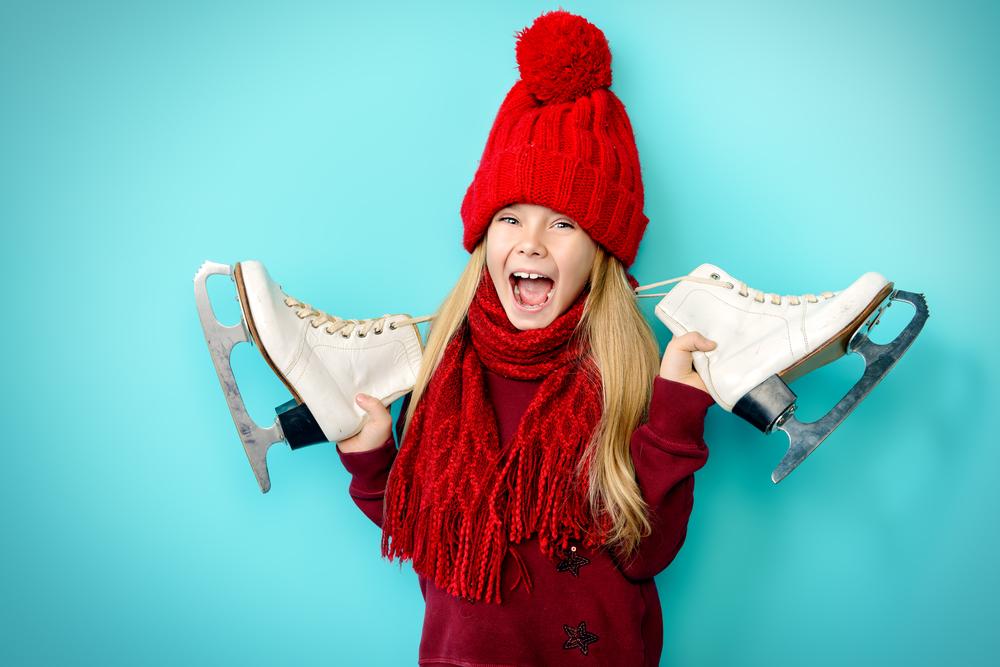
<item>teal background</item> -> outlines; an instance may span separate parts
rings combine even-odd
[[[554,3],[466,3],[8,2],[0,4],[0,161],[5,354],[2,590],[0,660],[9,665],[144,664],[415,664],[424,608],[412,568],[380,559],[378,529],[351,503],[347,476],[332,445],[271,449],[272,491],[260,493],[230,418],[196,317],[191,278],[203,261],[261,260],[290,294],[343,317],[433,313],[465,263],[458,209],[500,102],[517,77],[513,34]],[[707,415],[710,460],[699,474],[687,545],[657,581],[664,607],[664,665],[988,665],[996,661],[998,455],[990,415],[998,400],[994,276],[998,218],[1000,10],[991,2],[574,2],[562,5],[601,26],[613,49],[614,90],[629,110],[642,160],[649,227],[632,271],[643,284],[678,276],[709,260],[760,290],[789,294],[842,289],[866,270],[878,270],[903,289],[925,293],[932,313],[925,330],[894,370],[814,454],[778,486],[768,478],[785,450],[785,434],[766,436],[716,406]],[[804,418],[820,417],[861,375],[863,361],[854,354],[794,383]],[[265,425],[288,396],[254,349],[244,344],[233,353],[237,375],[254,416]],[[238,318],[231,285],[218,278],[211,292],[226,323]],[[910,317],[906,304],[890,310],[874,339],[887,341]],[[670,334],[652,315],[656,299],[641,300],[663,345]]]

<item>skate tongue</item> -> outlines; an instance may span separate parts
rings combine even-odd
[[[521,301],[527,305],[539,305],[545,301],[549,292],[554,284],[552,280],[545,278],[532,279],[526,278],[518,278],[517,281]]]

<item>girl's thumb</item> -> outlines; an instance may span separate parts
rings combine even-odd
[[[363,393],[358,393],[356,396],[356,401],[365,411],[370,413],[375,409],[377,405],[382,405],[379,401],[370,395]]]

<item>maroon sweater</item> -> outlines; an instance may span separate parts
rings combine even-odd
[[[623,564],[607,549],[589,550],[576,541],[557,568],[540,550],[536,536],[512,547],[502,566],[503,604],[473,603],[447,593],[418,573],[418,581],[426,604],[418,664],[470,667],[503,667],[533,665],[602,665],[654,667],[659,664],[663,639],[662,612],[654,577],[671,563],[684,541],[693,502],[694,474],[707,461],[708,451],[703,439],[704,417],[713,400],[706,391],[656,376],[647,422],[637,427],[629,444],[638,484],[651,512],[653,532],[641,542],[636,558]],[[352,479],[348,490],[356,505],[381,528],[385,485],[397,451],[392,435],[382,446],[368,452],[338,453]],[[502,446],[508,446],[527,407],[541,382],[508,379],[484,369],[490,397],[496,409]],[[398,440],[403,418],[396,424]]]

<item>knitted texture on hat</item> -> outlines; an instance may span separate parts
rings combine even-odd
[[[484,235],[495,213],[505,206],[521,202],[545,206],[573,219],[596,241],[628,267],[633,262],[648,220],[643,211],[644,196],[639,159],[632,128],[623,104],[609,88],[611,84],[611,53],[603,32],[584,18],[558,9],[541,15],[527,28],[517,33],[516,53],[521,79],[514,84],[500,106],[473,180],[467,190],[460,210],[464,226],[463,246],[471,253]]]

